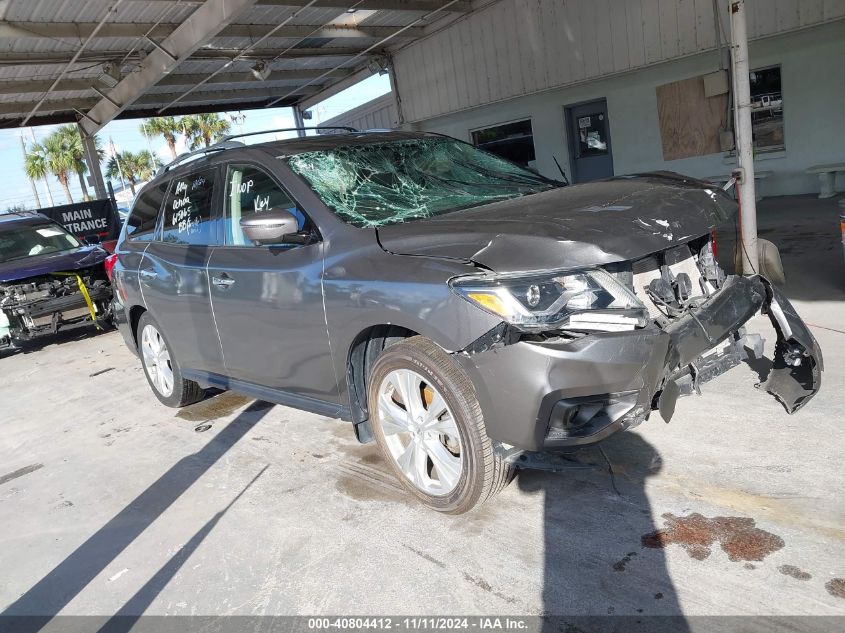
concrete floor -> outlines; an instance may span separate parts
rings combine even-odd
[[[744,365],[706,385],[703,396],[682,399],[671,425],[654,416],[636,431],[618,435],[604,445],[614,471],[583,469],[557,474],[526,472],[481,511],[458,517],[441,516],[417,505],[401,492],[372,446],[357,445],[348,424],[224,393],[178,412],[161,406],[149,391],[138,362],[115,332],[81,337],[75,331],[40,349],[1,358],[0,408],[0,609],[9,614],[563,614],[842,614],[845,606],[845,504],[841,463],[845,441],[845,279],[835,202],[798,197],[763,202],[760,232],[780,245],[796,308],[811,326],[825,353],[824,389],[806,408],[790,418],[773,398],[754,389],[758,374]],[[774,341],[767,319],[756,320],[759,329]]]

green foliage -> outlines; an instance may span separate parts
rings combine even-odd
[[[69,203],[73,202],[69,187],[69,179],[72,174],[77,174],[84,197],[88,200],[88,194],[83,175],[89,171],[85,159],[84,147],[77,125],[69,124],[57,129],[40,143],[36,142],[31,145],[26,155],[24,164],[25,172],[30,179],[35,180],[44,178],[49,174],[55,176],[61,185]],[[98,157],[102,159],[103,153],[99,139],[94,137],[95,145]]]
[[[160,136],[164,138],[170,150],[173,159],[176,159],[176,137],[184,132],[184,126],[181,119],[175,117],[169,116],[167,117],[158,117],[150,119],[141,124],[139,128],[142,134],[148,137]]]
[[[129,184],[131,191],[135,194],[135,185],[139,182],[146,181],[152,178],[157,170],[161,165],[161,161],[153,154],[146,149],[136,153],[129,151],[119,152],[107,162],[105,174],[108,178],[115,180],[122,180]]]
[[[213,143],[218,141],[229,132],[231,125],[228,120],[215,113],[202,114],[182,117],[181,121],[183,132],[186,136],[191,150],[199,149],[201,146],[208,147]]]

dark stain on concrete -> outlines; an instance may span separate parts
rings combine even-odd
[[[466,572],[463,572],[464,579],[482,590],[495,596],[510,604],[515,604],[516,600],[512,597],[498,591],[494,590],[488,582],[482,578],[473,576]]]
[[[804,571],[797,567],[792,565],[784,564],[777,568],[780,573],[802,581],[810,580],[813,576],[811,574]]]
[[[678,517],[670,513],[662,514],[666,522],[666,527],[644,535],[641,540],[643,546],[650,548],[663,548],[671,544],[677,544],[684,548],[692,559],[705,560],[711,553],[711,547],[718,541],[722,549],[728,556],[731,561],[760,561],[770,554],[784,547],[785,543],[781,537],[756,527],[755,519],[744,517],[724,517],[720,516],[709,518],[696,512],[686,517]]]
[[[654,599],[657,600],[663,599],[664,595],[662,592],[658,592],[654,594]]]
[[[825,583],[825,588],[830,595],[840,598],[845,599],[845,578],[835,578]]]
[[[637,553],[635,552],[629,552],[620,560],[613,564],[613,569],[618,572],[622,572],[625,571],[627,565]]]
[[[441,568],[446,568],[445,563],[422,551],[416,549],[408,545],[403,543],[402,545],[407,549],[418,556],[436,565]]]
[[[744,568],[748,570],[752,570],[756,569],[756,566],[751,563],[745,563]]]
[[[250,403],[254,399],[232,392],[224,392],[216,396],[183,408],[176,414],[177,418],[186,420],[190,422],[208,422],[231,414],[240,408]],[[253,406],[258,406],[258,401]]]
[[[43,468],[43,464],[39,463],[34,464],[23,467],[0,477],[0,485],[1,485],[15,479]]]

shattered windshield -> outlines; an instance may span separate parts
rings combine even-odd
[[[359,227],[378,226],[429,217],[548,190],[560,185],[465,143],[446,138],[419,138],[415,139],[341,147],[298,154],[285,159],[292,170],[307,181],[324,202],[345,221]]]
[[[43,224],[39,225],[18,225],[10,227],[6,230],[0,230],[0,262],[14,260],[42,254],[46,254],[73,249],[81,246],[78,240],[59,226],[51,224]]]

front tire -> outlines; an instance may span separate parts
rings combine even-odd
[[[156,397],[166,406],[177,408],[197,402],[204,397],[205,392],[197,383],[183,378],[177,361],[172,353],[172,349],[164,336],[160,327],[147,311],[139,319],[136,334],[139,354],[147,381]]]
[[[416,335],[386,348],[375,362],[368,383],[368,403],[373,433],[382,453],[405,488],[427,506],[443,513],[460,514],[472,510],[505,487],[512,477],[513,469],[500,457],[486,433],[482,415],[473,384],[463,370],[436,343]]]

